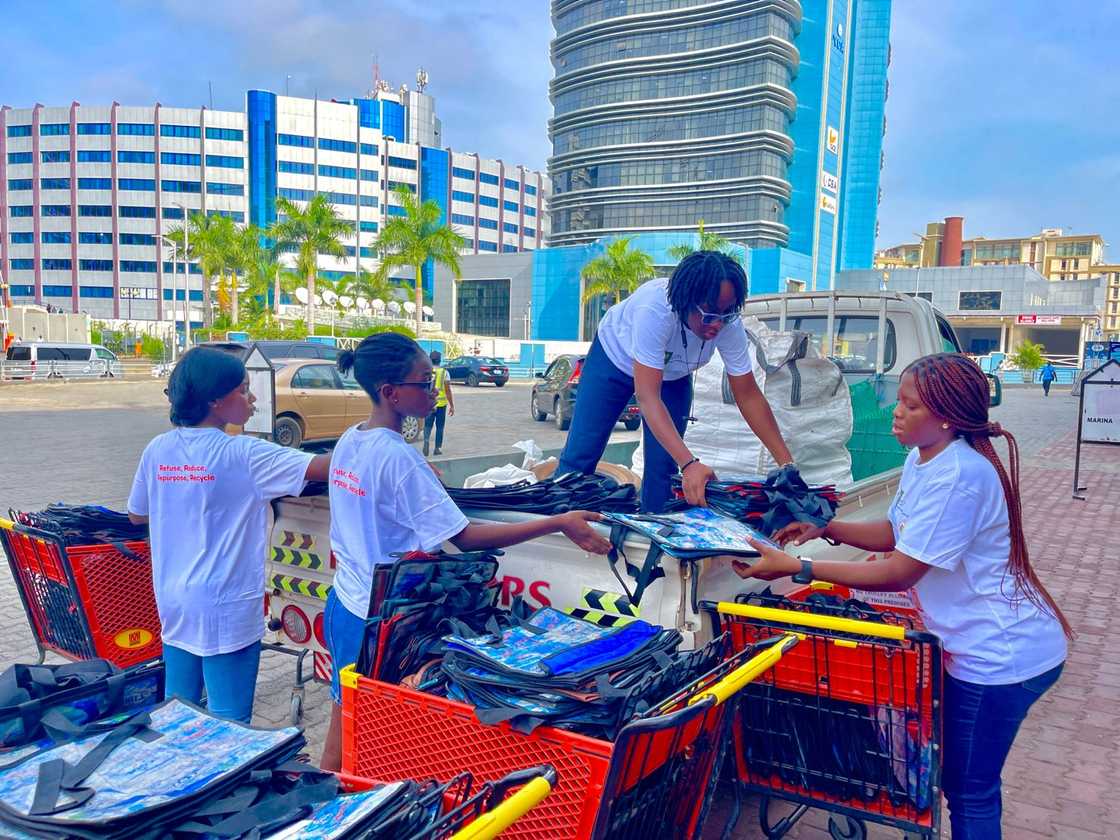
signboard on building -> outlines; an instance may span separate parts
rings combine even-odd
[[[1058,315],[1030,315],[1016,315],[1016,325],[1043,325],[1060,326],[1062,322],[1062,316]]]
[[[836,215],[838,209],[837,200],[833,197],[822,193],[820,203],[820,208],[825,211]]]
[[[823,189],[834,194],[838,193],[839,185],[839,179],[837,176],[827,172],[821,172],[821,185]]]
[[[827,126],[827,149],[834,154],[838,154],[839,137],[839,133],[837,129],[831,126]]]

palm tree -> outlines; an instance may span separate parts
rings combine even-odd
[[[286,285],[281,280],[283,269],[279,261],[278,251],[257,227],[251,225],[238,231],[237,238],[238,264],[245,277],[250,308],[259,315],[266,315],[267,320],[272,320],[274,316],[273,310],[268,307],[267,303],[270,292],[274,292],[274,283],[293,287],[290,279]],[[303,279],[302,275],[294,279],[301,284]],[[275,290],[278,306],[279,290]]]
[[[213,303],[210,292],[215,277],[223,273],[226,261],[227,239],[233,227],[231,220],[224,217],[210,216],[197,212],[190,215],[184,224],[170,230],[167,235],[168,239],[175,243],[176,249],[187,259],[197,261],[203,276],[203,292],[204,314],[207,326],[214,322]],[[189,240],[189,249],[185,248],[185,240]],[[190,276],[188,265],[186,276]]]
[[[390,271],[401,268],[413,268],[415,275],[416,334],[420,335],[423,316],[422,268],[429,260],[447,266],[456,280],[461,276],[459,249],[463,246],[463,239],[448,225],[441,220],[442,211],[438,204],[431,200],[420,203],[407,186],[395,187],[393,194],[404,211],[404,216],[391,216],[379,234],[374,246],[382,257],[375,276],[386,282]]]
[[[717,251],[737,259],[733,245],[730,241],[718,234],[705,230],[703,218],[698,223],[698,245],[683,244],[670,247],[667,252],[679,262],[696,251]]]
[[[651,256],[642,251],[631,249],[632,237],[622,237],[609,243],[605,253],[585,264],[581,272],[581,278],[584,283],[583,302],[587,302],[599,296],[613,296],[614,303],[620,302],[623,292],[630,294],[655,274],[654,264]]]
[[[314,303],[318,256],[322,254],[343,258],[347,256],[346,250],[341,240],[353,232],[353,224],[340,218],[334,207],[323,193],[316,193],[303,209],[285,197],[278,197],[276,201],[277,212],[280,217],[267,234],[281,247],[295,247],[297,251],[297,265],[306,277],[308,297],[307,323],[309,333],[314,334]]]
[[[336,290],[339,295],[348,295],[355,298],[359,296],[371,301],[377,299],[388,302],[393,296],[394,285],[385,277],[381,276],[376,272],[371,272],[365,269],[359,269],[356,275],[345,277],[337,283]]]

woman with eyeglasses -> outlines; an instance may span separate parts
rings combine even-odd
[[[336,570],[324,614],[324,633],[332,659],[331,693],[334,705],[321,763],[323,769],[338,771],[341,761],[341,704],[340,669],[356,661],[364,636],[376,566],[393,563],[393,555],[413,551],[435,551],[448,541],[463,551],[504,548],[558,531],[586,551],[606,555],[611,545],[589,525],[601,517],[595,512],[575,511],[513,524],[471,524],[454,503],[428,463],[400,434],[404,417],[426,418],[435,406],[437,393],[431,360],[413,339],[393,332],[366,336],[355,351],[342,352],[337,363],[342,374],[350,371],[373,402],[369,418],[345,432],[334,449],[330,467],[329,490],[331,522],[330,535]]]
[[[683,439],[692,401],[692,373],[709,362],[717,349],[728,374],[732,394],[745,421],[782,468],[794,463],[770,408],[754,379],[746,335],[738,320],[747,294],[747,278],[741,266],[727,255],[713,251],[699,251],[682,260],[669,279],[647,281],[628,298],[607,310],[582,369],[573,419],[556,474],[591,473],[602,456],[614,426],[631,397],[636,394],[643,418],[644,470],[641,492],[642,511],[661,513],[670,499],[670,477],[678,470],[682,473],[685,496],[689,504],[704,505],[706,484],[716,478],[714,471],[691,453]]]

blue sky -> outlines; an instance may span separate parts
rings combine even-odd
[[[291,94],[346,99],[368,89],[375,53],[384,78],[413,85],[417,65],[427,68],[449,146],[543,169],[549,150],[547,139],[550,24],[546,0],[429,0],[425,4],[408,0],[125,0],[96,2],[7,0],[4,4],[6,54],[0,78],[0,102],[12,105],[159,101],[182,106],[208,104],[212,82],[214,107],[240,109],[250,86],[282,92],[288,75]],[[1103,234],[1112,260],[1120,262],[1120,61],[1116,48],[1120,1],[1068,0],[1057,13],[1051,0],[942,0],[936,3],[895,0],[880,246],[916,239],[911,233],[947,215],[965,216],[965,235],[1011,236],[1053,227]]]

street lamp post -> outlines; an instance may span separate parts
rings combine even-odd
[[[173,363],[177,360],[178,346],[177,314],[178,298],[178,287],[179,289],[177,266],[178,268],[178,250],[174,242],[164,235],[160,234],[160,238],[166,244],[172,246],[172,272],[173,276],[172,289],[172,305],[171,309],[173,326],[172,335],[172,347],[171,358]]]
[[[184,273],[184,351],[189,350],[191,345],[190,306],[190,299],[189,295],[190,289],[190,267],[189,244],[189,218],[188,211],[182,203],[177,202],[174,204],[182,210],[184,223],[183,225],[184,241],[183,251]]]

